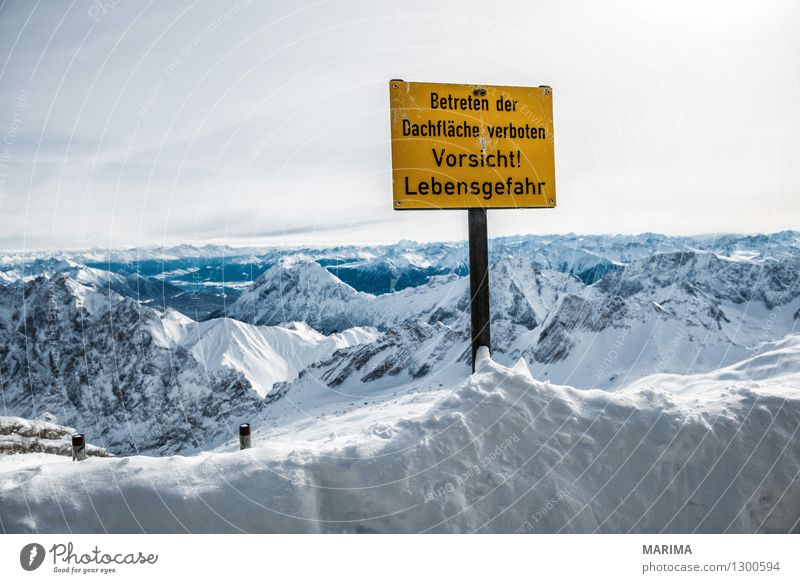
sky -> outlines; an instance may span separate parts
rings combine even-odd
[[[741,2],[479,2],[219,1],[167,2],[122,0],[64,1],[0,0],[0,249],[64,249],[217,243],[236,245],[317,245],[465,239],[466,211],[392,211],[388,79],[417,81],[553,87],[558,208],[490,211],[489,236],[529,233],[664,233],[771,232],[800,226],[800,2]]]

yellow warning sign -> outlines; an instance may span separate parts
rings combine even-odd
[[[552,99],[552,90],[548,87],[519,87],[422,83],[394,80],[389,83],[390,93],[393,183],[393,204],[395,209],[536,208],[556,207]]]

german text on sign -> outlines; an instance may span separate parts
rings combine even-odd
[[[548,87],[509,87],[405,82],[390,81],[393,182],[393,203],[395,209],[484,208],[547,208],[556,206],[552,100],[552,90]]]

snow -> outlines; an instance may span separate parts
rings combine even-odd
[[[367,327],[357,327],[326,336],[301,322],[290,322],[283,326],[255,326],[228,318],[221,318],[197,322],[173,310],[167,310],[151,330],[153,337],[160,346],[167,348],[178,346],[186,348],[203,367],[207,374],[222,368],[230,368],[242,373],[260,397],[264,397],[276,383],[294,380],[305,369],[312,364],[329,358],[336,350],[374,341],[379,334],[375,329]]]
[[[482,353],[477,372],[452,389],[429,392],[414,400],[410,393],[396,403],[385,400],[335,415],[329,404],[325,421],[304,432],[256,425],[253,449],[238,452],[230,445],[191,457],[92,459],[77,463],[44,454],[0,458],[0,513],[7,532],[237,532],[783,532],[798,531],[800,493],[795,484],[799,468],[800,387],[784,385],[779,374],[750,381],[745,375],[746,362],[721,374],[697,375],[695,389],[682,393],[658,385],[658,380],[613,392],[575,389],[535,380],[522,362],[506,368]],[[797,339],[773,349],[796,355]],[[763,358],[778,364],[778,357],[767,352]]]
[[[272,388],[275,383],[293,380],[310,364],[328,358],[338,349],[374,340],[377,334],[374,330],[365,328],[350,329],[342,333],[325,336],[304,325],[296,325],[293,329],[283,327],[253,326],[226,318],[197,323],[190,327],[191,333],[180,342],[191,347],[192,354],[208,370],[215,370],[220,367],[229,367],[241,371],[261,397],[265,396]]]
[[[690,375],[676,374],[657,374],[646,376],[633,382],[630,386],[636,388],[656,386],[681,395],[698,395],[707,394],[714,390],[721,391],[731,383],[746,379],[746,384],[764,382],[790,390],[800,389],[800,335],[791,335],[779,341],[765,343],[758,347],[758,353],[733,364],[707,373]]]
[[[251,289],[242,294],[226,312],[228,316],[255,324],[280,324],[298,319],[302,319],[317,329],[325,331],[342,330],[353,327],[379,324],[385,327],[407,320],[411,315],[422,316],[429,314],[465,295],[468,289],[468,279],[455,277],[437,278],[426,285],[377,296],[357,291],[342,281],[316,262],[296,257],[284,260],[261,275]]]
[[[95,292],[93,289],[71,279],[65,279],[66,285],[73,295],[76,305],[85,308],[91,315],[96,316],[110,305],[109,300],[103,295]]]
[[[800,258],[797,232],[768,235],[671,238],[658,235],[521,237],[492,240],[491,284],[493,355],[481,351],[478,372],[468,378],[469,282],[462,274],[466,256],[464,243],[282,250],[179,247],[3,256],[0,291],[2,394],[8,413],[35,416],[50,410],[114,453],[183,453],[191,456],[91,459],[79,464],[43,452],[0,457],[0,526],[11,531],[113,531],[576,532],[783,532],[800,530],[798,430],[800,423]],[[126,276],[83,266],[75,261],[235,255],[230,261],[272,266],[228,308],[228,317],[198,322],[174,310],[154,310],[126,291]],[[317,262],[326,257],[363,270],[442,269],[417,286],[375,296],[352,288]],[[39,427],[38,421],[0,419],[0,445],[11,451],[66,451],[68,427],[49,445],[3,427]],[[254,449],[239,453],[235,428],[242,420],[252,423]],[[61,366],[62,384],[52,383],[54,365]],[[29,384],[39,392],[33,409]]]

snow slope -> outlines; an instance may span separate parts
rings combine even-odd
[[[590,286],[560,265],[559,270],[542,268],[536,261],[520,256],[498,258],[491,266],[490,296],[495,354],[499,362],[510,365],[522,356],[538,377],[583,388],[616,388],[655,372],[686,373],[710,371],[750,356],[758,342],[776,340],[796,331],[800,315],[800,258],[786,255],[780,258],[722,257],[709,252],[685,250],[651,254],[617,266]],[[386,332],[416,321],[428,324],[443,324],[455,331],[469,330],[469,279],[453,274],[431,278],[426,284],[376,296],[355,290],[314,261],[295,258],[282,261],[261,275],[224,313],[229,317],[257,325],[277,325],[298,319],[327,334],[353,326],[370,326]],[[452,334],[452,341],[462,343],[464,339]]]
[[[187,453],[217,445],[243,417],[270,416],[271,404],[290,392],[303,393],[318,385],[324,395],[334,390],[366,395],[426,378],[425,389],[462,377],[468,365],[469,295],[467,278],[455,274],[433,277],[424,285],[379,295],[356,291],[316,262],[294,256],[277,263],[231,306],[230,317],[198,322],[171,310],[159,311],[105,287],[103,270],[86,270],[62,260],[67,271],[0,288],[0,373],[4,374],[3,397],[8,414],[31,418],[47,411],[59,415],[60,422],[80,428],[113,453]],[[708,373],[758,354],[760,345],[795,333],[800,319],[800,257],[754,259],[752,255],[723,257],[704,251],[674,251],[637,258],[589,285],[573,274],[541,267],[526,258],[499,257],[492,266],[491,292],[494,359],[509,366],[522,356],[536,378],[580,388],[617,389],[648,375]]]
[[[13,287],[0,287],[0,393],[3,413],[33,419],[47,413],[87,434],[88,439],[116,454],[135,453],[184,453],[214,446],[231,435],[242,418],[254,418],[269,404],[262,398],[275,384],[295,380],[302,370],[320,360],[328,360],[336,351],[374,340],[377,333],[369,329],[356,329],[325,337],[300,323],[281,328],[258,327],[225,318],[199,323],[173,310],[162,312],[108,290],[102,290],[79,283],[63,272],[49,277],[41,276]]]
[[[435,277],[425,285],[388,294],[374,295],[358,291],[340,280],[316,262],[302,259],[285,259],[262,274],[254,283],[252,289],[246,291],[224,312],[225,316],[258,325],[277,325],[294,321],[302,321],[325,334],[360,326],[372,326],[386,328],[411,319],[435,320],[440,319],[452,320],[463,316],[468,290],[468,279],[454,276]]]
[[[326,336],[301,323],[293,323],[288,327],[253,326],[234,320],[225,318],[191,324],[187,335],[175,339],[181,344],[190,348],[192,355],[208,370],[216,370],[224,366],[241,372],[260,396],[264,397],[277,382],[293,381],[307,367],[316,362],[330,358],[333,353],[340,349],[374,341],[378,332],[368,328],[353,328],[343,332]]]
[[[523,363],[511,368],[498,365],[482,351],[478,371],[455,388],[362,407],[329,418],[307,429],[291,426],[283,437],[267,426],[256,430],[253,449],[244,452],[219,450],[189,457],[96,459],[74,464],[56,456],[37,454],[0,458],[0,517],[7,532],[326,532],[800,532],[800,438],[800,389],[770,375],[748,381],[746,363],[697,384],[696,389],[681,395],[656,384],[613,392],[574,389],[534,380]],[[773,360],[773,371],[780,372],[783,360]],[[319,434],[322,426],[332,430],[329,436]],[[782,348],[794,354],[796,344]]]
[[[800,388],[800,335],[789,335],[781,340],[773,342],[766,342],[759,346],[755,355],[733,364],[707,373],[687,375],[675,374],[658,374],[646,376],[631,383],[629,387],[638,388],[657,386],[680,395],[701,394],[713,388],[722,389],[732,381],[767,382],[783,387],[796,389]]]

